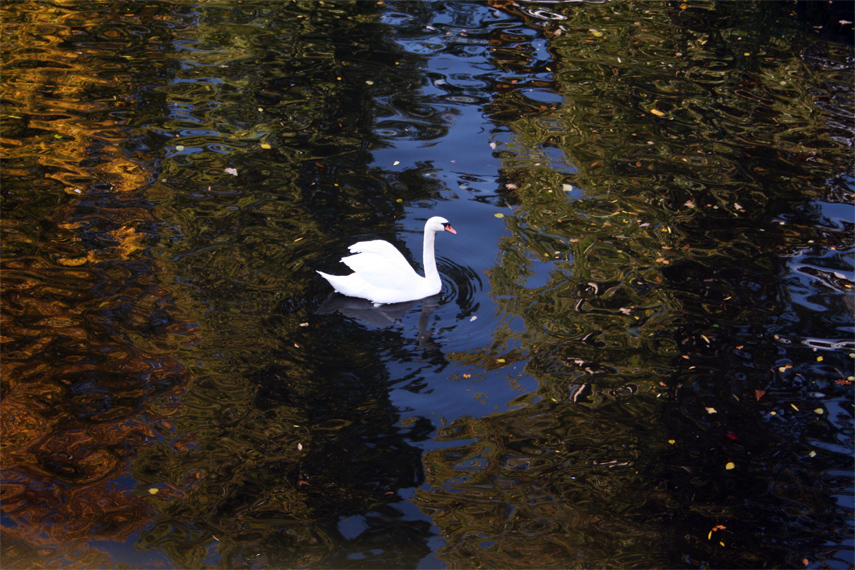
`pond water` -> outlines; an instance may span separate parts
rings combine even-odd
[[[237,2],[4,2],[3,35],[2,567],[359,568],[783,568],[853,568],[853,312],[855,197],[852,3],[576,2],[247,1]],[[422,227],[434,214],[447,218],[458,232],[436,236],[442,294],[400,307],[348,306],[315,271],[346,273],[339,260],[354,241],[381,237],[394,243],[420,268]]]

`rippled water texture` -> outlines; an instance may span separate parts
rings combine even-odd
[[[235,2],[6,2],[2,3],[2,538],[2,567],[369,568],[853,568],[853,231],[855,224],[853,39],[851,2],[575,2],[249,1]],[[345,273],[338,260],[351,242],[379,237],[394,242],[419,267],[423,221],[434,214],[448,218],[459,233],[436,236],[443,294],[423,301],[379,308],[334,296],[315,270]]]

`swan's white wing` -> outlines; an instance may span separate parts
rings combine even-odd
[[[412,268],[407,260],[399,250],[393,245],[387,241],[383,240],[374,240],[355,243],[347,248],[353,253],[367,253],[379,255],[387,260],[387,262],[403,270],[408,269],[412,272]],[[351,258],[356,256],[351,256],[342,260]]]
[[[399,252],[395,250],[400,258],[392,258],[372,252],[364,252],[345,257],[341,260],[363,281],[377,288],[407,291],[418,285],[424,279],[416,273]]]

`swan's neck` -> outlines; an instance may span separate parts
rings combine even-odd
[[[424,234],[423,247],[423,265],[425,274],[425,278],[429,285],[434,287],[441,286],[441,280],[436,266],[434,246],[436,232],[426,229]]]

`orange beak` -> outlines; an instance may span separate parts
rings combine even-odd
[[[450,224],[444,224],[444,228],[446,232],[447,231],[453,234],[455,234],[457,233],[452,227]]]

